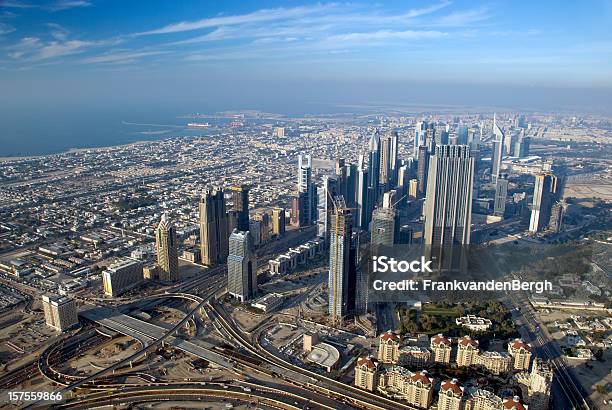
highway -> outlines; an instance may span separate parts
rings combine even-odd
[[[520,295],[507,293],[511,300],[513,309],[511,309],[513,320],[520,326],[519,330],[524,340],[530,343],[535,350],[535,356],[549,360],[554,370],[555,377],[553,384],[554,409],[591,409],[585,398],[586,396],[580,384],[574,378],[563,359],[562,354],[557,344],[550,336],[545,327],[540,325],[527,298],[527,296],[521,293]]]
[[[133,337],[141,341],[143,347],[128,357],[91,375],[74,380],[66,380],[66,386],[58,391],[65,394],[79,388],[88,386],[94,381],[102,382],[106,388],[112,387],[112,382],[104,377],[138,359],[162,345],[170,345],[191,354],[219,364],[235,371],[240,369],[237,363],[269,377],[282,377],[282,391],[292,391],[297,397],[304,398],[317,408],[349,409],[355,407],[371,409],[413,409],[411,407],[336,381],[293,365],[275,356],[258,345],[253,345],[244,335],[234,323],[225,317],[225,312],[216,309],[209,303],[225,284],[225,275],[207,275],[170,288],[163,294],[159,294],[139,302],[156,303],[167,298],[181,297],[197,304],[179,323],[170,328],[161,327],[126,315],[117,310],[98,307],[82,312],[83,317],[119,333]],[[205,307],[209,308],[206,312],[216,326],[234,341],[242,346],[263,365],[259,366],[234,351],[224,351],[200,341],[186,341],[175,336],[182,326]],[[135,388],[128,393],[125,388],[120,390],[110,390],[112,395],[109,400],[116,403],[122,399],[135,403],[156,397],[155,401],[168,396],[167,392],[151,386]],[[83,402],[80,397],[71,399],[70,405],[74,404],[75,408],[87,408],[87,402]],[[274,383],[257,380],[258,389],[265,388],[274,389]],[[218,393],[203,392],[198,388],[198,393],[185,393],[185,398],[193,399],[194,394],[199,397],[209,393],[213,395]],[[30,404],[26,409],[43,403],[39,402]],[[200,293],[201,289],[205,289],[202,296],[187,291]],[[224,266],[216,269],[219,273],[225,271]]]
[[[150,386],[112,390],[112,391],[89,394],[68,403],[58,404],[51,407],[59,409],[89,409],[93,407],[123,405],[152,402],[175,401],[221,401],[245,403],[251,403],[265,408],[295,410],[310,408],[311,403],[306,399],[297,395],[279,390],[260,386],[249,388],[244,388],[237,386],[229,386],[225,388],[217,384],[195,386],[167,384],[169,385]],[[316,406],[315,408],[334,409],[326,406]]]
[[[110,366],[82,379],[60,389],[59,392],[65,394],[72,391],[78,387],[83,386],[112,372],[115,370],[125,366],[151,351],[155,350],[174,334],[184,326],[191,317],[199,312],[207,299],[213,296],[222,288],[221,284],[224,281],[216,281],[217,285],[212,287],[203,298],[201,302],[196,305],[184,318],[160,337],[154,340],[149,344],[126,358],[117,362]],[[25,408],[33,408],[42,403],[40,402],[33,402]]]
[[[351,385],[340,382],[322,375],[294,365],[272,354],[258,344],[254,345],[239,329],[237,325],[232,321],[219,305],[213,302],[207,306],[213,311],[214,315],[211,315],[241,346],[268,365],[285,380],[320,393],[336,398],[351,406],[368,409],[415,409],[410,406],[357,388]]]

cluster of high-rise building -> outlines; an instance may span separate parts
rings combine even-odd
[[[412,242],[413,228],[400,226],[400,210],[407,197],[425,199],[423,243],[441,256],[444,251],[446,260],[453,261],[450,254],[446,257],[446,248],[470,244],[471,206],[475,163],[469,143],[474,145],[474,138],[469,139],[467,127],[461,128],[460,137],[449,141],[448,126],[442,140],[446,144],[439,144],[436,139],[436,130],[432,123],[419,122],[416,127],[414,153],[418,156],[404,160],[398,158],[399,134],[391,129],[382,135],[377,131],[373,132],[367,144],[367,155],[360,155],[356,165],[348,163],[343,159],[336,160],[334,173],[322,176],[320,186],[315,184],[312,158],[308,155],[298,155],[298,162],[296,194],[293,200],[291,216],[292,223],[298,226],[317,225],[317,235],[324,239],[329,251],[329,313],[334,323],[348,315],[361,314],[366,308],[365,296],[361,294],[357,259],[360,243],[366,243],[364,233],[368,233],[369,242],[374,246],[391,246],[395,244]],[[466,142],[460,146],[456,142]]]
[[[254,299],[257,292],[257,260],[255,256],[255,247],[268,241],[273,237],[282,237],[285,233],[285,209],[277,207],[265,212],[258,212],[251,218],[249,214],[249,187],[245,185],[234,185],[225,190],[217,187],[207,188],[201,196],[198,207],[199,214],[200,246],[199,252],[200,260],[195,260],[195,252],[187,252],[194,260],[210,267],[228,263],[228,292],[243,302]],[[175,228],[165,213],[155,231],[157,258],[157,264],[154,270],[156,279],[168,282],[179,280],[178,247]],[[132,277],[128,282],[132,285],[138,282]]]

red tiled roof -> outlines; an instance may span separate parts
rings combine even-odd
[[[523,340],[517,338],[511,343],[511,347],[514,349],[518,349],[522,348],[528,351],[532,350],[531,349],[531,346],[528,344],[523,342]]]
[[[456,379],[451,379],[453,380],[447,380],[441,384],[441,390],[444,391],[452,390],[454,394],[461,395],[463,394],[463,390],[461,386],[457,381]]]
[[[416,383],[418,381],[425,385],[430,385],[432,380],[428,377],[427,372],[423,371],[420,372],[416,372],[410,379],[411,381]]]
[[[479,343],[477,340],[473,339],[469,336],[463,336],[459,341],[460,344],[464,346],[466,346],[470,345],[476,347],[480,346],[479,345]]]
[[[378,366],[377,360],[371,357],[364,356],[360,358],[359,358],[356,365],[361,366],[365,365],[370,369],[374,369]]]
[[[513,397],[510,397],[503,399],[502,407],[505,409],[514,410],[526,410],[526,407],[521,403],[519,398],[517,396]]]
[[[431,338],[431,342],[434,344],[443,344],[450,345],[450,340],[441,334],[437,334],[439,335],[436,335]]]
[[[380,336],[381,340],[385,341],[392,340],[399,341],[400,339],[399,335],[398,335],[393,332],[389,330],[388,330]]]

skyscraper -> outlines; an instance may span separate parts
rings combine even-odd
[[[418,193],[420,197],[424,196],[426,192],[429,165],[430,157],[428,150],[426,146],[422,145],[418,149],[417,175],[418,187]]]
[[[494,113],[493,126],[493,134],[492,157],[491,180],[495,184],[500,173],[503,154],[504,134],[502,130],[499,127],[496,122],[496,116]]]
[[[316,206],[317,201],[315,189],[312,179],[312,160],[310,155],[300,155],[298,157],[298,179],[297,184],[299,212],[299,222],[301,226],[311,225],[316,219],[316,215],[317,211]]]
[[[468,143],[468,127],[465,125],[460,125],[458,130],[457,143],[459,145],[467,145]]]
[[[264,244],[270,241],[270,233],[272,229],[272,223],[270,215],[268,212],[257,212],[252,219],[259,222],[259,227],[260,243]],[[250,231],[252,224],[249,224]]]
[[[555,175],[549,172],[537,175],[535,181],[532,208],[529,229],[529,231],[533,233],[540,232],[547,228],[550,221],[552,207],[554,202],[555,202],[557,189],[557,179]]]
[[[164,213],[156,230],[156,239],[157,261],[159,268],[159,276],[162,281],[176,281],[179,277],[178,253],[175,228],[165,213]]]
[[[408,185],[412,174],[412,158],[409,163],[405,163],[397,168],[397,178],[396,183],[397,187],[401,188],[408,189]]]
[[[427,122],[420,121],[415,124],[415,136],[413,150],[413,158],[417,160],[419,153],[419,146],[426,145],[425,134],[428,127]]]
[[[346,193],[346,202],[348,207],[356,207],[356,187],[358,175],[358,169],[357,165],[353,164],[345,164],[346,172],[346,187],[343,193],[344,196]]]
[[[513,153],[514,142],[516,141],[518,136],[514,133],[513,132],[509,132],[505,134],[504,135],[504,155],[509,156],[511,156]]]
[[[551,208],[551,215],[548,227],[549,231],[557,233],[562,230],[563,223],[563,219],[567,205],[564,201],[556,201]]]
[[[272,234],[278,237],[284,236],[286,227],[285,212],[285,208],[272,208]]]
[[[371,202],[370,210],[373,210],[374,206],[378,201],[378,192],[380,180],[380,160],[381,156],[380,151],[381,141],[378,132],[376,130],[369,140],[369,147],[368,145],[369,153],[368,163],[369,171],[369,188],[373,191],[374,195],[370,198]]]
[[[249,191],[250,189],[247,185],[231,186],[229,189],[232,205],[230,212],[234,213],[236,225],[235,226],[238,230],[243,231],[248,230],[249,222]]]
[[[418,180],[416,179],[410,179],[408,183],[408,194],[410,198],[415,199],[419,195],[418,184]]]
[[[378,201],[380,170],[380,138],[377,130],[370,138],[368,145],[368,188],[366,198],[367,196],[367,209],[366,213],[369,222],[372,212]]]
[[[391,167],[390,163],[391,147],[391,137],[390,133],[386,133],[380,140],[380,147],[379,154],[380,152],[379,179],[379,188],[380,192],[385,192],[390,186],[390,175]]]
[[[508,178],[507,174],[503,173],[498,177],[496,184],[495,198],[494,205],[494,214],[498,216],[504,216],[506,204],[508,187]]]
[[[202,263],[206,265],[211,266],[224,263],[227,258],[228,252],[228,221],[224,196],[220,189],[214,188],[212,189],[206,189],[200,200],[199,206],[200,228],[201,252]]]
[[[338,179],[325,175],[323,178],[321,187],[317,189],[318,195],[318,202],[317,235],[323,238],[327,238],[329,231],[329,227],[333,205],[333,198],[340,195],[340,190],[341,188]]]
[[[430,122],[429,127],[426,131],[426,144],[430,153],[434,152],[435,148],[437,144],[436,133],[435,124]]]
[[[360,159],[357,170],[355,193],[355,206],[356,210],[354,223],[356,227],[366,231],[370,221],[368,191],[369,193],[369,171],[364,165],[363,156],[360,156]]]
[[[387,246],[391,246],[397,242],[399,234],[399,222],[396,210],[392,207],[382,207],[374,210],[372,218],[371,237],[371,244],[374,248],[379,245]]]
[[[248,301],[254,298],[257,292],[257,262],[253,248],[253,241],[249,231],[242,231],[234,230],[229,238],[229,254],[227,258],[228,276],[228,293],[242,302]]]
[[[515,144],[514,156],[516,156],[520,158],[525,158],[525,157],[529,156],[531,138],[526,136],[522,136]]]
[[[440,144],[444,145],[448,145],[450,142],[450,125],[448,124],[446,124],[445,129],[441,132],[440,139]]]
[[[346,162],[342,157],[336,160],[335,176],[337,187],[337,195],[342,195],[345,199],[347,206],[351,207],[355,207],[355,203],[356,195],[355,191],[356,187],[357,170],[357,166]],[[321,198],[320,192],[318,197]]]
[[[456,268],[456,254],[444,254],[458,245],[466,245],[470,243],[470,232],[474,163],[469,147],[465,145],[439,145],[430,160],[428,178],[427,193],[424,208],[425,222],[423,243],[426,245],[429,256],[435,256],[438,260],[434,265]]]
[[[356,299],[357,268],[356,263],[356,248],[352,232],[353,221],[351,212],[346,206],[342,197],[335,197],[334,210],[331,217],[329,267],[328,290],[329,294],[328,303],[328,310],[333,322],[336,323],[349,314],[354,312]]]
[[[389,156],[390,178],[389,176],[392,187],[394,187],[397,185],[397,177],[399,164],[398,163],[398,151],[399,147],[398,145],[399,141],[399,137],[397,131],[391,131],[390,136],[390,151]]]

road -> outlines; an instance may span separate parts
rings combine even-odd
[[[247,337],[220,306],[213,302],[207,307],[212,309],[214,320],[218,321],[218,325],[223,328],[244,348],[272,368],[280,377],[297,385],[341,400],[353,407],[372,409],[413,409],[413,407],[357,388],[294,365],[274,355],[258,344],[251,341]]]
[[[514,322],[520,326],[519,331],[523,339],[532,345],[535,351],[535,355],[551,362],[555,374],[552,389],[554,408],[563,410],[576,408],[581,409],[590,409],[591,407],[585,399],[586,395],[580,384],[574,377],[570,369],[568,369],[558,345],[550,336],[545,327],[539,323],[527,298],[523,293],[507,293],[512,303],[511,310]]]
[[[194,402],[205,401],[221,401],[245,403],[255,403],[260,406],[262,405],[268,408],[294,410],[310,408],[310,401],[300,396],[277,389],[258,386],[250,388],[250,392],[239,386],[228,386],[224,388],[217,384],[207,385],[203,383],[199,386],[172,385],[174,384],[120,389],[113,391],[89,394],[68,403],[56,405],[51,408],[64,409],[88,409],[93,407],[125,405],[150,402],[177,401],[190,401]],[[329,407],[318,406],[315,408],[334,409]]]

